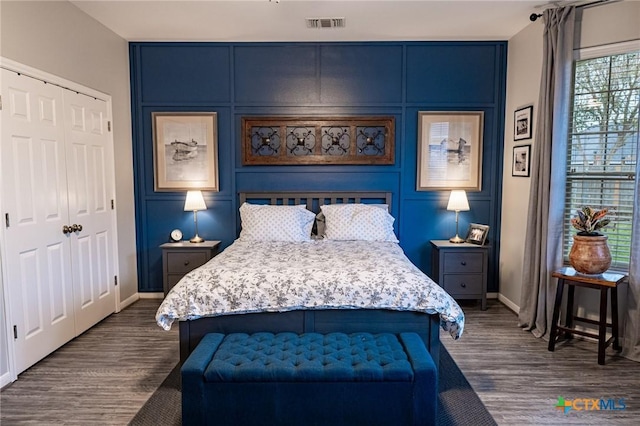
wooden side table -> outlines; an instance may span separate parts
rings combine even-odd
[[[185,274],[202,265],[218,254],[220,241],[205,241],[201,243],[192,243],[188,241],[180,241],[182,242],[166,243],[159,246],[162,250],[163,272],[163,288],[165,296]]]
[[[488,264],[488,251],[489,247],[466,243],[452,243],[447,240],[431,240],[432,250],[432,278],[455,299],[481,299],[481,310],[487,310],[486,294],[487,290]]]
[[[563,334],[569,339],[575,334],[581,335],[598,339],[598,364],[605,365],[605,350],[612,342],[614,350],[620,351],[618,328],[618,315],[617,286],[626,279],[626,275],[607,271],[599,275],[588,275],[580,274],[570,267],[564,267],[552,273],[552,276],[558,278],[558,283],[554,307],[548,351],[554,351],[555,344]],[[600,290],[600,317],[598,321],[576,316],[573,312],[574,294],[576,286]],[[566,317],[564,326],[558,324],[562,301],[564,286],[568,285],[568,291]],[[574,329],[574,321],[578,321],[598,325],[598,334]],[[611,292],[611,313],[612,319],[611,323],[607,323],[607,299],[609,288]],[[607,326],[611,328],[612,334],[611,338],[606,339]]]

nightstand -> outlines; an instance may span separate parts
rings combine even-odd
[[[180,241],[182,242],[166,243],[159,246],[162,250],[163,274],[163,287],[165,297],[169,291],[185,274],[198,267],[204,264],[209,260],[217,255],[219,250],[220,241],[205,241],[201,243],[192,243],[188,241]]]
[[[467,243],[452,243],[447,240],[431,240],[432,250],[432,278],[455,299],[481,299],[481,310],[486,310],[487,306],[486,298],[488,267],[488,254],[489,246],[483,246]]]

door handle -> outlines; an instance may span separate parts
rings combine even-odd
[[[83,228],[82,225],[78,224],[72,224],[70,228],[72,232],[78,232],[82,231]]]
[[[70,227],[66,225],[65,224],[62,228],[62,231],[64,235],[66,235],[72,232]]]

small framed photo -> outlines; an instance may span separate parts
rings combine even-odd
[[[512,176],[529,177],[530,175],[530,153],[531,145],[525,145],[521,146],[517,146],[513,148]]]
[[[217,128],[217,114],[213,112],[152,112],[154,169],[154,191],[175,191],[194,190],[219,191],[218,179]]]
[[[533,106],[528,106],[523,108],[516,110],[514,114],[514,139],[515,141],[519,140],[532,139],[532,120]]]
[[[480,224],[470,223],[466,238],[466,242],[471,244],[484,245],[489,231],[489,226]]]

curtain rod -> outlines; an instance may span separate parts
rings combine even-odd
[[[576,8],[584,8],[596,6],[619,1],[620,0],[598,0],[579,5],[576,6]],[[530,21],[534,22],[539,18],[543,16],[544,15],[540,14],[532,13],[529,17]]]

